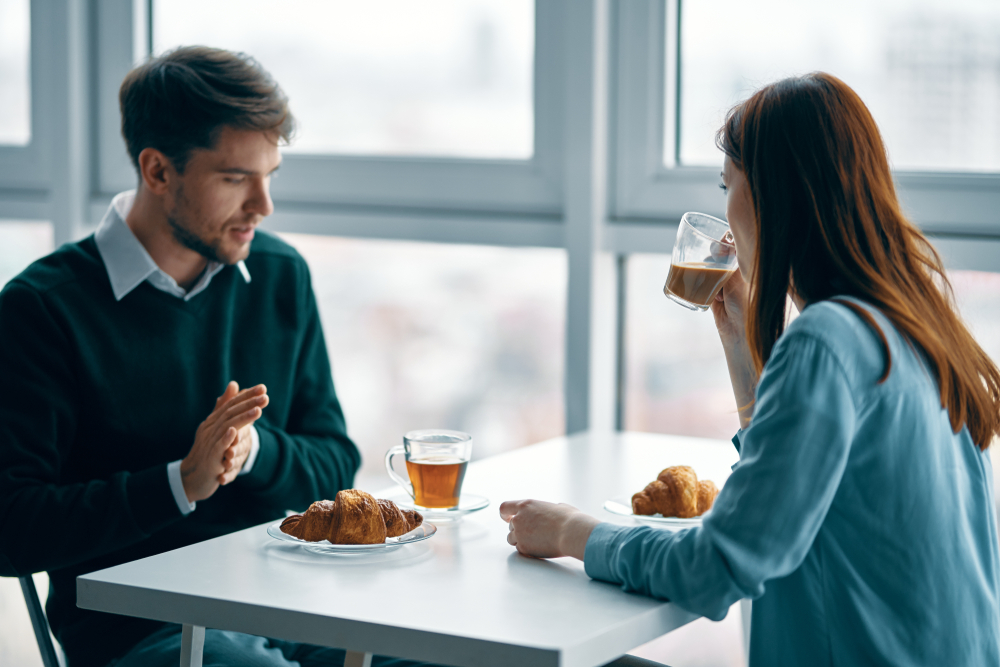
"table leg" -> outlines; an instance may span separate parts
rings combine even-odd
[[[202,667],[203,652],[205,636],[205,627],[192,625],[188,624],[184,624],[182,628],[182,638],[180,662],[180,667]]]
[[[744,599],[740,601],[743,636],[744,651],[746,659],[749,660],[750,636],[752,612],[752,601],[749,599]]]
[[[347,651],[344,664],[344,667],[371,667],[372,659],[372,653]]]

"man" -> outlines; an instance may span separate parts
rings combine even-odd
[[[290,138],[294,123],[281,90],[253,59],[224,51],[199,47],[179,49],[133,70],[120,91],[123,135],[140,179],[136,191],[117,195],[95,235],[63,247],[30,266],[0,292],[0,576],[49,571],[48,619],[72,667],[178,664],[180,626],[77,609],[76,576],[259,524],[351,486],[361,457],[345,431],[306,263],[288,244],[255,229],[273,209],[268,185],[281,160],[277,144]],[[209,630],[206,636],[206,664],[342,664],[344,652]]]

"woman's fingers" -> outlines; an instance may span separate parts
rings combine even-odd
[[[500,515],[503,520],[509,522],[514,515],[520,510],[527,501],[523,500],[516,500],[514,501],[506,501],[502,503],[499,508]]]

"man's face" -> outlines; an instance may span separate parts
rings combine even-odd
[[[276,136],[267,133],[237,130],[225,126],[220,132],[214,149],[194,149],[182,176],[178,176],[167,200],[167,219],[178,242],[211,260],[233,264],[247,257],[255,229],[262,219],[274,212],[269,192],[271,176],[281,163]]]

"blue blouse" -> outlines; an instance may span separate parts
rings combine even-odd
[[[590,577],[621,584],[625,590],[669,600],[691,611],[719,621],[737,599],[753,598],[750,665],[999,665],[1000,657],[1000,566],[990,458],[973,443],[966,427],[954,434],[929,367],[882,314],[868,307],[888,339],[892,357],[891,375],[878,385],[886,360],[877,334],[846,306],[824,301],[807,307],[779,339],[759,381],[753,425],[739,435],[741,459],[700,527],[674,532],[648,527],[597,526],[586,545],[585,568]]]

